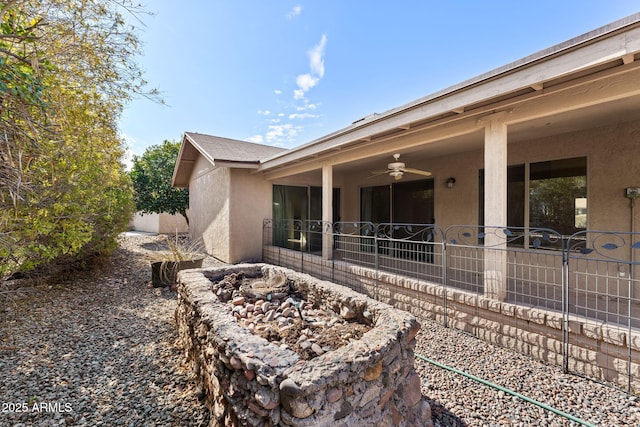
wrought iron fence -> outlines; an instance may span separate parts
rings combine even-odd
[[[584,231],[566,237],[553,230],[544,228],[500,227],[457,225],[443,229],[433,224],[376,224],[369,222],[276,221],[264,220],[263,259],[325,279],[349,286],[370,296],[392,302],[409,301],[416,306],[434,305],[435,318],[446,325],[460,327],[484,339],[563,366],[564,370],[604,380],[629,390],[640,390],[640,261],[640,233],[617,233],[605,231]],[[452,291],[465,300],[469,318],[485,316],[492,311],[513,311],[510,316],[483,319],[484,328],[460,321],[460,305],[451,297]],[[417,293],[399,285],[403,277],[438,286],[430,295],[419,287]],[[326,259],[321,256],[323,234],[330,234],[333,254]],[[557,347],[562,360],[554,360],[547,349]],[[551,332],[541,333],[543,327],[551,328]]]

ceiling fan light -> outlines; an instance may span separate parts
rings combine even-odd
[[[389,175],[397,179],[400,179],[398,178],[402,177],[403,173],[402,171],[394,170],[389,173]]]
[[[392,169],[396,170],[405,167],[405,163],[401,162],[393,162],[388,164],[388,169]]]

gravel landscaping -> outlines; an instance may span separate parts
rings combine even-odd
[[[177,337],[174,316],[176,292],[150,288],[149,256],[159,248],[158,236],[134,236],[123,237],[120,247],[107,264],[55,283],[34,285],[34,292],[5,305],[0,315],[0,368],[3,377],[0,383],[0,426],[207,426],[208,413],[199,400],[193,377],[183,359],[183,353],[174,345]]]
[[[55,281],[34,285],[31,293],[1,302],[0,311],[0,426],[208,426],[209,419],[194,378],[175,343],[177,338],[174,318],[176,292],[150,288],[149,256],[159,249],[158,236],[129,235],[123,237],[119,248],[105,265]],[[604,426],[640,426],[640,402],[636,397],[595,382],[561,372],[559,367],[549,366],[508,350],[492,346],[467,335],[427,320],[421,320],[423,326],[415,349],[416,353],[506,387],[595,425]],[[422,378],[423,394],[430,400],[435,426],[566,426],[579,424],[507,394],[417,359],[416,367]],[[217,264],[213,258],[206,258],[204,267]]]
[[[415,353],[509,389],[568,414],[592,425],[603,426],[640,426],[640,400],[636,397],[602,384],[574,375],[563,374],[560,367],[547,365],[509,350],[494,346],[453,329],[449,329],[429,320],[421,320],[422,328],[417,338]],[[572,421],[508,394],[420,360],[416,360],[416,367],[422,378],[423,394],[430,399],[435,426],[580,426],[578,422]]]

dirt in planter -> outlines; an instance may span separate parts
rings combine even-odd
[[[273,276],[266,280],[240,272],[228,274],[224,276],[212,276],[208,278],[213,282],[212,290],[221,302],[229,304],[232,315],[238,320],[239,324],[250,330],[255,334],[277,345],[285,345],[300,356],[304,360],[309,360],[348,344],[349,342],[360,339],[372,327],[355,321],[348,321],[339,314],[327,309],[321,309],[318,302],[306,301],[304,295],[295,290],[292,282],[284,277]]]
[[[334,350],[348,344],[350,341],[360,339],[370,328],[369,326],[351,322],[337,323],[331,326],[318,326],[310,325],[306,322],[300,319],[295,319],[294,324],[290,327],[285,329],[279,328],[275,325],[271,325],[265,332],[255,331],[253,332],[271,342],[277,342],[285,344],[291,349],[300,355],[301,359],[306,360],[310,360],[320,355],[313,347],[313,343],[317,344],[323,352]],[[309,346],[309,341],[301,340],[300,337],[308,334],[309,329],[312,333],[311,336],[314,340]]]

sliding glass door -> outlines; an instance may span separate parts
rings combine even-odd
[[[360,197],[360,216],[362,221],[372,222],[377,226],[381,224],[395,224],[391,226],[383,227],[375,239],[371,237],[363,237],[361,250],[365,252],[373,252],[376,245],[378,253],[395,258],[399,258],[422,262],[433,262],[433,252],[431,244],[424,241],[424,237],[432,234],[418,232],[424,228],[413,226],[395,226],[399,224],[431,224],[435,223],[434,212],[434,185],[432,179],[423,180],[404,182],[398,182],[385,186],[365,187],[361,188]]]
[[[312,186],[301,186],[273,185],[273,245],[283,247],[314,252],[322,250],[322,227],[319,223],[322,219],[322,187]],[[333,221],[339,220],[340,204],[340,192],[339,188],[333,188]]]
[[[375,224],[384,223],[431,224],[435,222],[434,213],[434,188],[432,179],[418,181],[400,182],[384,186],[362,187],[360,193],[360,217],[362,221],[369,221]]]

